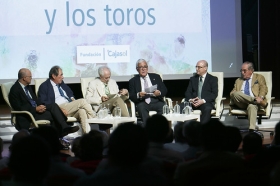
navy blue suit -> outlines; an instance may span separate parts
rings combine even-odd
[[[157,84],[157,88],[161,93],[161,95],[156,97],[151,97],[151,103],[149,104],[146,103],[145,100],[146,97],[141,98],[137,98],[137,94],[142,91],[141,84],[140,76],[138,75],[135,76],[129,80],[129,97],[136,105],[139,114],[143,121],[144,123],[149,116],[149,111],[157,111],[158,114],[162,114],[162,109],[164,105],[163,97],[165,96],[167,92],[167,88],[166,87],[162,81],[161,77],[157,74],[152,73],[148,73],[149,77],[153,86]]]
[[[218,81],[217,77],[210,75],[212,74],[207,73],[205,78],[201,92],[201,99],[203,99],[207,102],[198,107],[192,109],[197,109],[201,110],[202,114],[200,118],[200,123],[205,123],[209,121],[211,117],[211,110],[215,108],[215,100],[218,94]],[[199,75],[196,74],[196,75],[190,78],[189,84],[187,89],[185,93],[185,101],[198,97],[198,89]],[[183,104],[181,104],[181,107],[183,107]]]
[[[36,107],[33,107],[30,102],[26,94],[18,81],[11,87],[11,89],[9,95],[9,100],[11,105],[14,110],[21,111],[29,111],[33,116],[36,120],[48,120],[52,123],[50,124],[55,127],[60,133],[64,128],[68,127],[67,123],[66,122],[67,118],[64,115],[60,109],[57,104],[45,103],[44,101],[43,104],[39,98],[38,100],[36,96],[34,93],[29,85],[28,84],[28,89],[30,94],[32,98],[36,103],[38,105],[40,105],[45,104],[46,108],[46,112],[40,113],[36,112]],[[30,117],[26,114],[17,114],[16,121],[16,128],[17,130],[24,129],[28,130],[30,127],[31,121]]]
[[[55,96],[53,86],[50,81],[52,80],[48,79],[40,85],[38,92],[39,99],[43,101],[46,104],[50,104],[55,103]],[[66,93],[68,98],[74,97],[73,93],[69,86],[67,85],[62,81],[62,83],[60,85],[62,88]]]

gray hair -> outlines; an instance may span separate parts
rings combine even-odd
[[[140,63],[144,62],[148,65],[146,60],[144,59],[138,59],[136,63],[136,68],[138,68],[139,63]]]
[[[59,70],[62,70],[61,67],[56,65],[57,66],[54,66],[50,69],[49,74],[49,78],[52,79],[52,75],[58,76],[59,72]]]
[[[101,66],[98,68],[98,72],[99,76],[104,76],[104,71],[106,70],[110,71],[111,74],[111,71],[109,67],[107,66]]]
[[[242,64],[247,64],[248,66],[248,70],[250,70],[254,71],[254,66],[252,62],[246,61]]]

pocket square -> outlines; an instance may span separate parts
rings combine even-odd
[[[258,84],[258,80],[256,80],[254,84]]]

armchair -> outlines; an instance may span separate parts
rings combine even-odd
[[[30,117],[32,125],[30,126],[38,128],[40,124],[41,125],[50,124],[50,121],[48,120],[35,120],[35,119],[32,114],[28,111],[17,111],[12,108],[8,97],[10,90],[14,83],[12,82],[6,82],[8,83],[3,83],[1,86],[1,88],[4,99],[10,108],[11,112],[11,121],[12,125],[16,126],[16,115],[19,114],[26,114]]]

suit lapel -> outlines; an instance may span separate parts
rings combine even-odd
[[[104,95],[105,93],[104,86],[102,82],[103,81],[99,81],[97,88],[97,90],[100,96]]]

